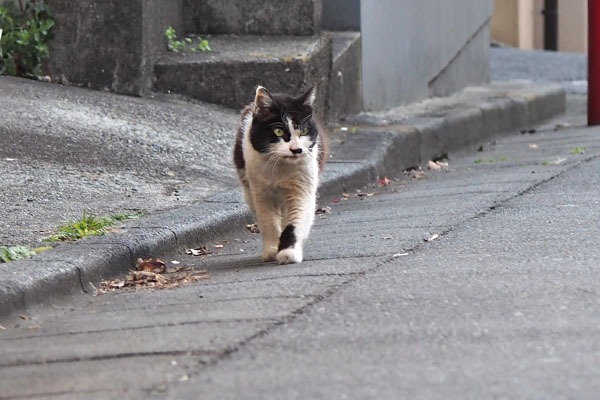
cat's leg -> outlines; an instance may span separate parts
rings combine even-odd
[[[276,259],[280,264],[295,263],[300,263],[303,259],[303,244],[309,233],[314,220],[316,197],[316,186],[311,190],[289,195],[286,202],[286,209],[283,221],[284,227],[279,240]]]
[[[263,242],[263,250],[262,257],[263,261],[274,261],[277,254],[279,239],[281,232],[281,212],[273,203],[263,191],[258,191],[260,192],[254,193],[253,200],[256,213],[257,221],[261,234]]]

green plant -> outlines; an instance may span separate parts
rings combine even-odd
[[[11,247],[0,247],[0,262],[5,263],[16,260],[28,258],[32,257],[36,254],[33,250],[26,246],[15,246]]]
[[[207,51],[211,51],[208,40],[203,39],[200,37],[197,38],[197,43],[198,44],[194,45],[194,41],[191,37],[187,37],[182,40],[179,39],[175,30],[173,27],[169,26],[165,32],[168,42],[168,49],[175,52],[184,51],[188,50],[193,52],[200,51],[204,52]]]
[[[573,155],[577,155],[584,154],[586,150],[586,148],[585,146],[581,146],[579,147],[575,147],[571,148],[571,154]]]
[[[32,249],[27,246],[13,246],[11,247],[0,247],[0,263],[9,263],[7,262],[33,257],[34,255],[53,248],[49,246]]]
[[[5,0],[0,5],[0,74],[27,76],[38,76],[42,74],[41,68],[44,60],[48,58],[49,54],[47,43],[52,35],[51,30],[55,24],[55,20],[50,10],[43,0],[31,0],[24,5],[21,0],[18,7],[13,0]]]
[[[88,236],[101,236],[106,234],[106,229],[117,222],[125,220],[139,217],[139,214],[117,214],[110,217],[97,217],[87,215],[85,212],[80,220],[70,222],[65,225],[58,228],[56,233],[45,240],[50,241],[75,241]]]

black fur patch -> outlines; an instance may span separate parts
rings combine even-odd
[[[296,237],[294,231],[294,226],[290,224],[286,226],[280,237],[280,243],[279,241],[278,251],[280,251],[284,249],[290,248],[294,246],[296,242]]]

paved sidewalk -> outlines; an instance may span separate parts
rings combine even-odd
[[[594,241],[599,222],[600,129],[551,129],[493,139],[463,157],[450,156],[448,169],[415,177],[398,173],[390,186],[362,188],[375,196],[344,199],[340,191],[320,200],[333,211],[318,218],[307,247],[306,263],[282,266],[258,262],[260,237],[242,229],[212,237],[211,242],[225,245],[212,256],[193,257],[171,252],[156,255],[207,270],[211,278],[177,290],[121,292],[96,296],[77,295],[69,301],[58,301],[28,311],[26,321],[18,317],[3,318],[0,334],[0,398],[121,399],[213,399],[400,398],[429,399],[532,398],[593,398],[600,388],[594,374],[600,364],[596,282],[598,251]],[[575,147],[586,149],[582,154],[572,154]]]

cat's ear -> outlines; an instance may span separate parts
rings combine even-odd
[[[303,95],[299,97],[299,101],[304,105],[312,106],[315,100],[316,96],[316,86],[309,88]]]
[[[266,110],[271,109],[274,105],[274,101],[272,96],[270,92],[265,88],[261,86],[258,86],[256,91],[255,98],[255,103],[257,110]]]

